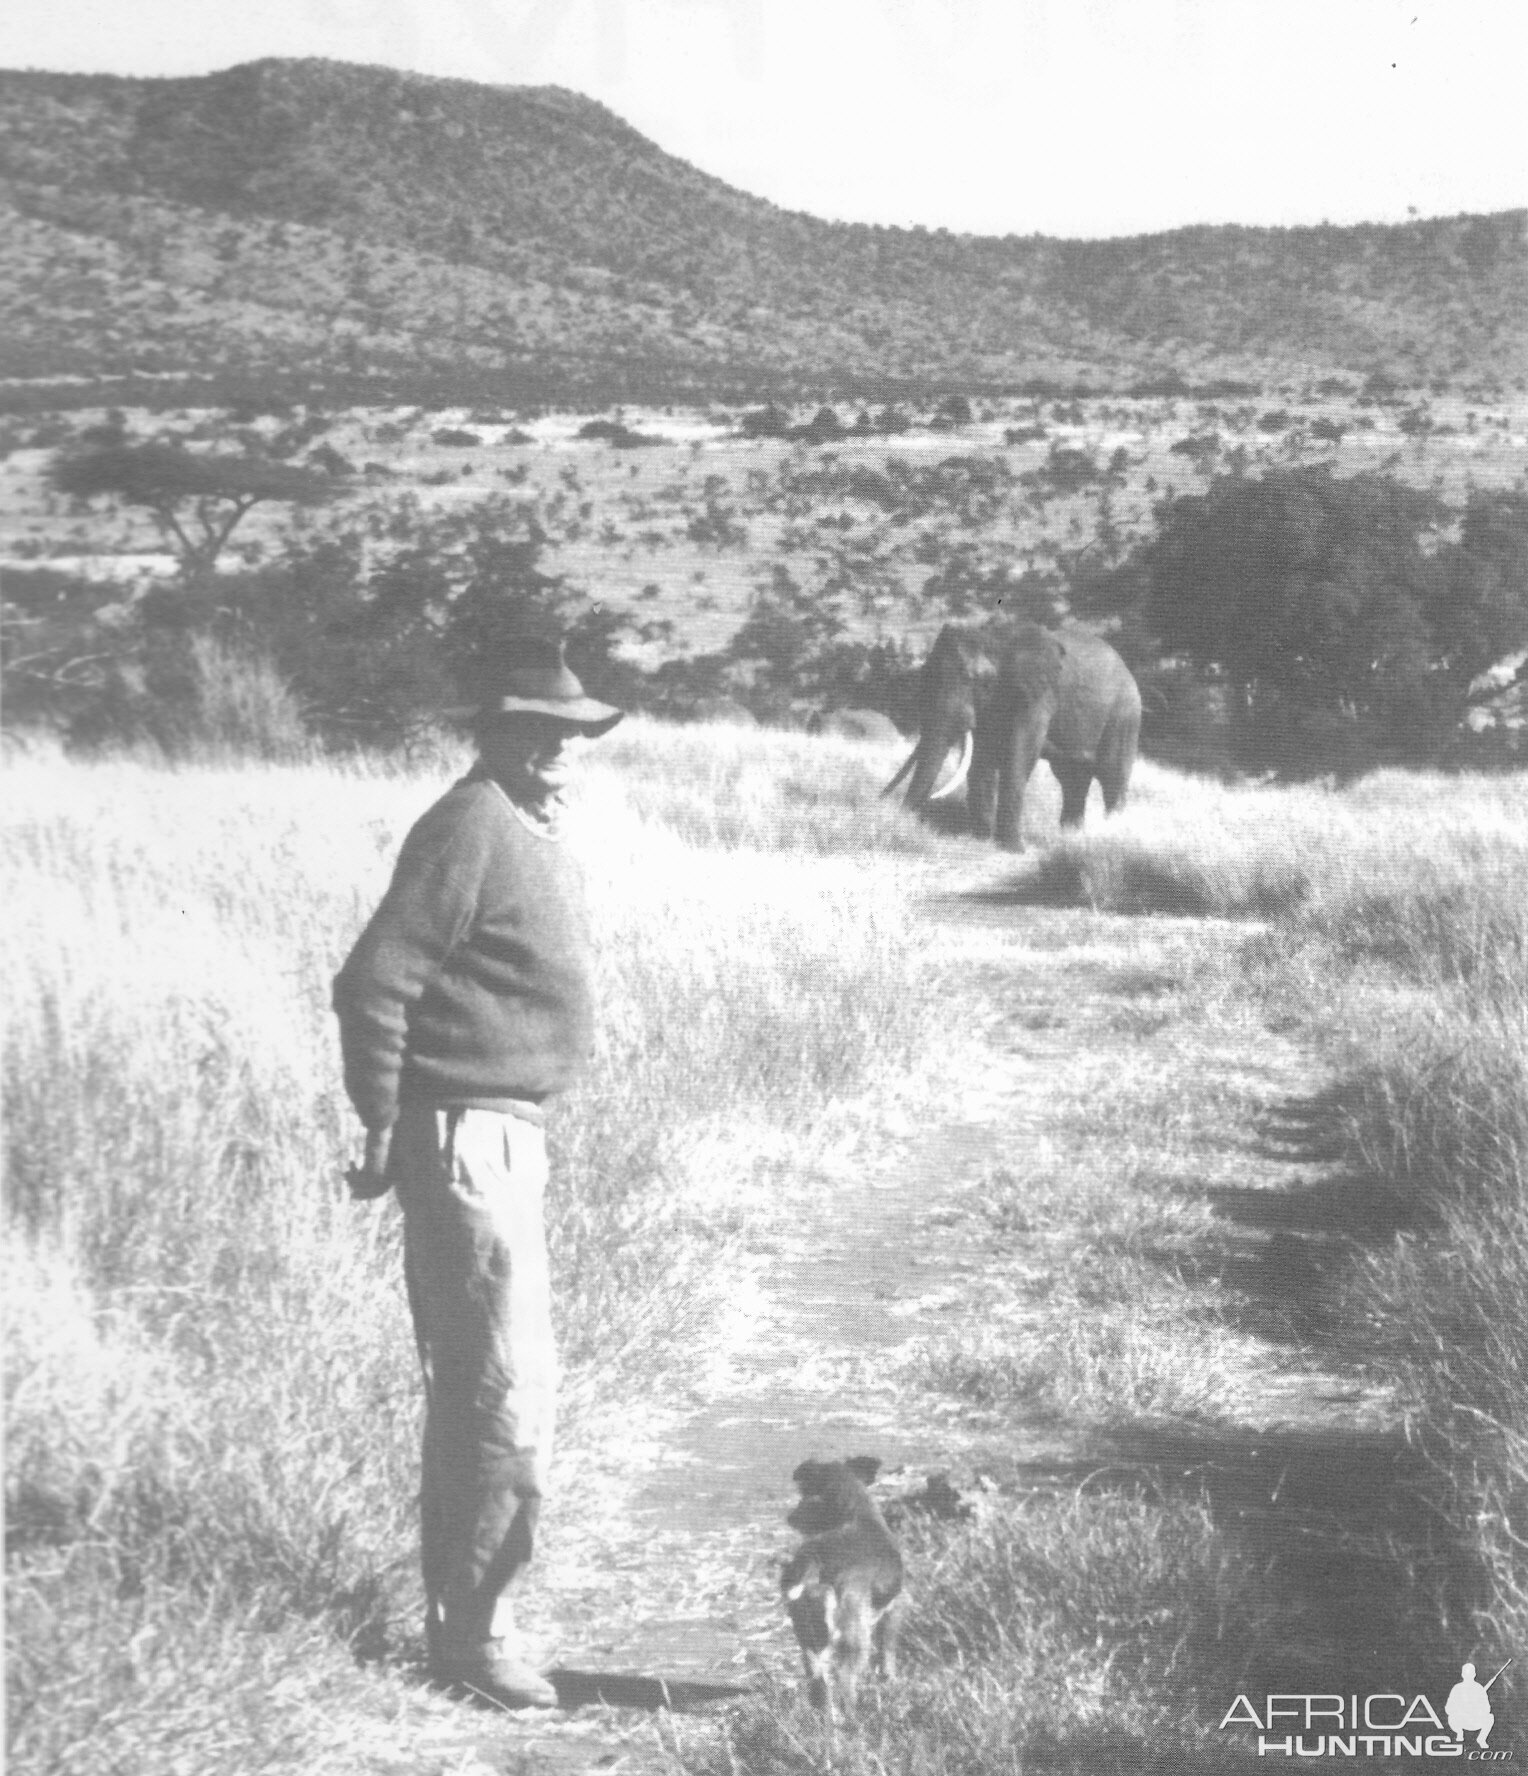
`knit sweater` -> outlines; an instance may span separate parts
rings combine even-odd
[[[590,945],[580,875],[564,844],[523,819],[499,784],[476,773],[458,782],[413,826],[401,850],[390,886],[334,982],[348,1095],[368,1130],[391,1126],[403,1098],[439,1105],[489,1104],[508,1099],[536,1103],[570,1084],[590,1056],[593,1031]]]

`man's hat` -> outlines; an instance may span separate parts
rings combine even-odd
[[[582,684],[565,662],[563,640],[532,638],[517,644],[512,664],[482,675],[487,692],[477,704],[444,712],[455,718],[472,718],[479,726],[498,717],[524,713],[551,716],[591,735],[603,734],[621,719],[624,711],[586,696]]]

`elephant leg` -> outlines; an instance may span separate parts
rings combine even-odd
[[[1023,851],[1023,790],[1036,766],[1055,707],[1054,699],[1036,705],[1008,707],[1006,726],[1000,726],[997,744],[997,828],[993,834],[1004,851]]]
[[[1008,772],[1001,777],[994,833],[995,840],[1002,848],[1017,852],[1023,849],[1022,833],[1023,791],[1027,778],[1019,778],[1016,772]]]
[[[993,760],[987,758],[978,763],[974,760],[968,781],[967,809],[970,831],[977,836],[987,838],[993,834],[997,787],[997,771]]]
[[[1103,792],[1106,813],[1112,813],[1124,807],[1127,799],[1129,784],[1137,753],[1139,722],[1139,717],[1112,726],[1100,750],[1098,773]]]
[[[1094,773],[1091,763],[1071,761],[1052,761],[1052,769],[1062,789],[1061,826],[1066,827],[1079,827],[1083,824],[1087,800]]]
[[[1021,831],[1024,791],[1039,755],[1043,732],[1026,722],[1015,726],[1007,741],[998,773],[999,785],[994,836],[997,843],[1005,849],[1018,852],[1024,848]]]

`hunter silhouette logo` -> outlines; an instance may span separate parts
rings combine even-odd
[[[1419,1693],[1409,1700],[1397,1691],[1360,1694],[1270,1693],[1263,1698],[1263,1710],[1247,1695],[1238,1695],[1219,1724],[1221,1730],[1240,1725],[1258,1730],[1258,1756],[1462,1759],[1473,1762],[1513,1761],[1513,1750],[1490,1747],[1489,1740],[1496,1721],[1489,1690],[1514,1661],[1509,1658],[1484,1685],[1476,1680],[1476,1666],[1466,1661],[1440,1715],[1426,1695]]]
[[[1510,1658],[1484,1686],[1476,1682],[1474,1664],[1466,1662],[1461,1668],[1461,1679],[1451,1690],[1445,1706],[1445,1714],[1449,1726],[1461,1742],[1467,1732],[1477,1732],[1476,1746],[1482,1750],[1487,1746],[1489,1735],[1495,1721],[1488,1693],[1491,1686],[1511,1662]]]

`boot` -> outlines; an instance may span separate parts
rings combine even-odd
[[[557,1690],[515,1652],[508,1640],[500,1638],[466,1646],[446,1646],[437,1628],[433,1633],[427,1623],[431,1676],[439,1683],[471,1692],[511,1709],[558,1707]]]

